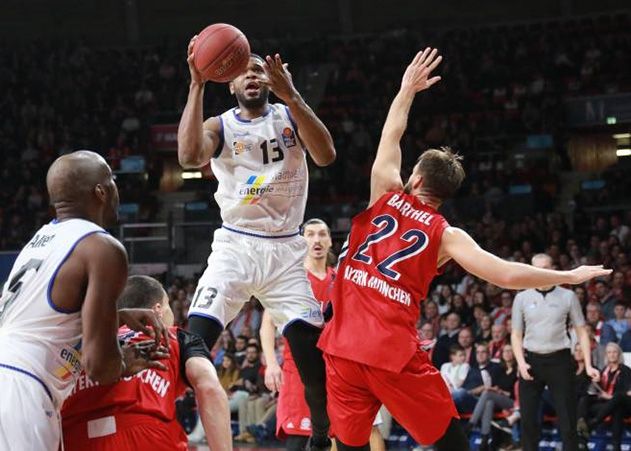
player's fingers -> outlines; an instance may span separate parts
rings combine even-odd
[[[442,56],[439,55],[438,57],[431,62],[431,64],[429,64],[428,68],[430,72],[434,70],[442,61]]]
[[[146,360],[143,366],[146,368],[155,368],[163,370],[167,370],[167,366],[162,363],[158,361],[154,360]]]
[[[285,66],[280,55],[281,54],[276,53],[275,56],[275,61],[279,69],[285,69]]]
[[[417,65],[422,65],[425,61],[427,57],[428,54],[430,53],[431,49],[430,47],[427,47],[423,52],[417,63]]]
[[[420,59],[423,53],[423,51],[418,51],[414,58],[413,59],[411,63],[411,65],[416,65]]]
[[[266,61],[270,71],[276,70],[276,63],[274,59],[269,55],[266,56]]]
[[[428,56],[427,57],[423,62],[424,65],[427,66],[431,65],[434,60],[436,57],[437,53],[437,49],[432,49]]]
[[[433,77],[427,81],[427,86],[429,87],[433,85],[441,80],[441,78],[440,76],[436,76],[434,77]]]

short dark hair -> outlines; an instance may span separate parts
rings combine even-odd
[[[304,235],[306,227],[312,225],[324,225],[326,228],[328,235],[331,236],[331,231],[329,226],[324,220],[317,218],[313,218],[304,222],[301,227],[300,230],[301,235]]]
[[[453,196],[460,187],[465,177],[465,172],[461,162],[463,157],[456,153],[449,147],[442,147],[439,149],[429,149],[422,153],[417,162],[415,169],[423,178],[423,186],[431,195],[443,200],[447,199]]]
[[[453,355],[459,352],[464,352],[464,348],[460,345],[456,343],[456,344],[451,345],[449,349],[449,355]]]
[[[266,62],[264,58],[258,54],[251,52],[250,54],[250,58],[254,58],[259,60],[264,63]]]
[[[161,303],[165,295],[165,292],[160,282],[153,278],[141,275],[136,275],[128,278],[126,285],[118,301],[118,308],[151,308],[157,303]]]
[[[245,349],[247,350],[249,348],[255,348],[257,352],[260,352],[260,349],[258,345],[253,343],[249,343],[246,347]]]
[[[247,343],[249,339],[250,338],[244,335],[239,335],[235,338],[238,340],[240,339],[245,341]]]

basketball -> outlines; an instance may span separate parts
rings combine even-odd
[[[204,79],[222,83],[231,81],[246,69],[250,54],[250,45],[245,35],[237,28],[229,24],[217,23],[207,27],[199,33],[193,47],[194,57],[194,65],[202,75]]]

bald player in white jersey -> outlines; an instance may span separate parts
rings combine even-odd
[[[335,151],[331,135],[293,86],[291,76],[279,56],[262,58],[252,54],[246,71],[228,85],[239,106],[204,122],[202,107],[205,80],[192,64],[194,37],[187,50],[191,79],[188,100],[181,119],[178,132],[178,159],[184,168],[201,167],[209,163],[219,183],[215,198],[220,208],[223,226],[215,232],[207,269],[201,277],[189,311],[189,328],[204,338],[211,349],[224,327],[233,320],[252,295],[260,300],[288,341],[304,385],[313,425],[311,449],[323,449],[329,446],[324,364],[316,345],[323,323],[319,304],[314,298],[303,264],[307,249],[304,238],[299,235],[299,228],[303,220],[308,190],[307,153],[318,166],[326,166],[335,160]],[[268,99],[270,89],[284,104],[269,104]]]
[[[148,331],[140,322],[150,322],[164,338],[166,331],[150,310],[136,311],[127,310],[117,316],[116,301],[127,279],[127,257],[124,247],[102,228],[116,221],[119,198],[111,170],[103,158],[90,151],[79,151],[58,158],[48,171],[47,186],[50,199],[56,211],[56,219],[40,228],[19,254],[2,291],[0,302],[0,449],[14,451],[59,450],[61,436],[59,412],[64,399],[68,396],[83,365],[90,378],[100,383],[110,383],[148,367],[163,367],[157,362],[136,357],[136,349],[124,349],[125,361],[117,339],[119,318],[133,328]]]

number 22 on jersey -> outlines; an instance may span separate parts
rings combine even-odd
[[[376,267],[379,272],[386,277],[393,280],[399,280],[401,274],[393,268],[394,266],[403,261],[421,253],[425,250],[429,243],[429,239],[426,233],[417,229],[409,229],[393,239],[403,241],[407,246],[399,249],[377,263]],[[399,227],[398,221],[392,215],[384,214],[374,218],[371,222],[377,229],[375,232],[369,234],[364,242],[359,247],[351,259],[368,264],[373,264],[373,258],[370,247],[391,237],[396,233]]]

